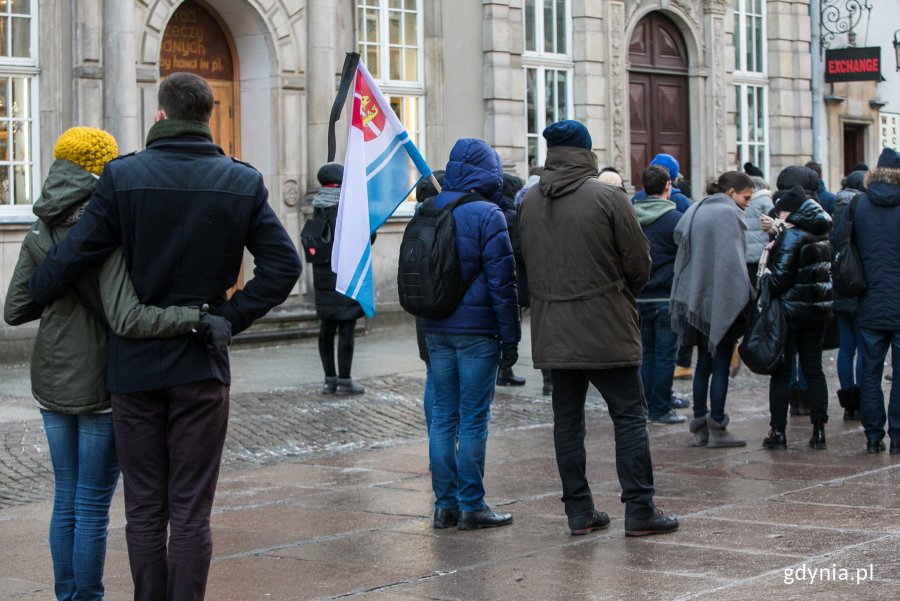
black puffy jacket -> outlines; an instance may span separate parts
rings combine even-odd
[[[768,257],[767,266],[771,273],[772,293],[782,299],[787,320],[826,319],[832,315],[831,246],[829,238],[832,222],[827,212],[815,200],[806,200],[800,208],[790,214],[786,221],[794,226],[783,231],[777,237]]]

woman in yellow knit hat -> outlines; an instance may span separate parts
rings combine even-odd
[[[120,250],[113,254],[100,269],[82,278],[77,285],[45,308],[33,302],[28,294],[28,281],[33,270],[83,214],[104,165],[118,155],[117,143],[110,133],[91,127],[73,127],[61,135],[54,148],[55,160],[44,183],[41,196],[33,204],[38,220],[24,239],[6,299],[3,318],[12,326],[41,318],[31,362],[32,390],[42,413],[55,475],[55,496],[49,536],[57,599],[104,599],[103,579],[109,508],[119,474],[115,451],[110,398],[105,386],[106,332],[108,327],[121,336],[140,338],[177,336],[195,331],[208,318],[196,307],[172,307],[165,309],[140,304]]]

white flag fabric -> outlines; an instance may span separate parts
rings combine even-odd
[[[332,269],[337,277],[336,290],[358,302],[369,319],[376,314],[372,273],[370,238],[407,197],[421,179],[431,175],[431,170],[413,143],[388,102],[371,77],[361,60],[356,73],[351,120],[344,163],[344,172],[332,256]]]

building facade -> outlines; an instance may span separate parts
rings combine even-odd
[[[194,71],[210,80],[217,100],[212,122],[215,139],[227,152],[254,164],[266,178],[272,206],[296,241],[308,214],[317,168],[326,160],[328,119],[346,51],[358,51],[433,169],[443,168],[452,144],[460,137],[482,137],[495,147],[508,170],[522,177],[542,163],[546,150],[540,134],[545,125],[562,118],[579,119],[589,127],[600,164],[615,166],[629,182],[639,182],[641,170],[657,151],[676,155],[699,197],[706,180],[751,160],[769,174],[813,156],[809,2],[783,0],[78,0],[11,0],[0,5],[0,120],[5,151],[0,154],[0,291],[4,295],[22,240],[33,219],[30,206],[51,163],[54,140],[69,126],[101,126],[115,135],[123,152],[139,150],[155,116],[158,81],[172,71]],[[378,311],[398,310],[395,279],[400,236],[413,207],[409,200],[382,229],[372,251]],[[27,347],[28,328],[0,328],[0,340],[9,356]],[[309,277],[306,273],[288,303],[308,302]],[[338,123],[338,160],[342,160],[347,114]],[[252,257],[246,257],[244,272],[252,273]]]

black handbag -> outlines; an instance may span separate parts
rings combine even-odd
[[[771,375],[784,362],[784,350],[787,333],[787,326],[781,299],[772,296],[768,276],[764,276],[760,282],[760,295],[751,318],[749,327],[738,349],[742,360],[752,372],[764,375]]]
[[[856,298],[866,289],[867,283],[864,268],[857,249],[853,243],[853,224],[855,209],[862,193],[853,198],[847,209],[847,217],[842,230],[835,241],[832,260],[832,283],[834,292],[838,295],[845,298]]]
[[[325,211],[317,208],[311,218],[307,220],[301,232],[300,237],[306,260],[310,264],[330,263],[333,243],[333,234],[331,222],[328,218]]]

